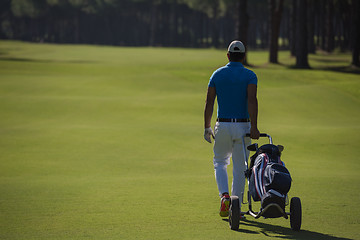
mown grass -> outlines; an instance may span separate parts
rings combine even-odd
[[[295,61],[287,52],[280,52],[280,65],[267,64],[267,52],[250,52],[248,58],[259,78],[259,129],[273,136],[275,142],[285,146],[283,159],[292,174],[293,185],[289,195],[301,197],[303,207],[303,224],[301,232],[291,232],[288,219],[253,219],[249,217],[240,226],[240,232],[230,231],[227,225],[218,215],[219,200],[213,173],[211,145],[203,140],[203,111],[206,87],[212,71],[226,63],[226,52],[217,50],[145,48],[125,48],[90,46],[34,44],[0,41],[0,134],[0,239],[212,239],[227,238],[260,239],[266,237],[292,239],[358,239],[360,186],[359,177],[360,164],[358,160],[360,138],[359,75],[340,71],[350,65],[350,54],[310,55],[311,70],[299,70],[290,68]]]

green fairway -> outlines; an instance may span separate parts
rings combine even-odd
[[[336,71],[351,64],[351,54],[321,55],[310,55],[311,70],[290,69],[295,60],[286,52],[280,52],[280,65],[267,65],[268,52],[249,52],[248,58],[259,80],[259,129],[271,135],[275,143],[286,146],[282,158],[292,175],[293,183],[288,197],[301,197],[303,211],[302,232],[292,232],[288,219],[255,219],[249,216],[241,223],[239,232],[229,230],[228,223],[218,216],[219,201],[212,163],[212,146],[203,140],[203,111],[208,80],[214,70],[226,63],[226,51],[203,49],[130,48],[91,46],[34,44],[0,40],[0,239],[231,239],[360,239],[360,173],[360,74]]]

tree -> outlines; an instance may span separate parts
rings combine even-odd
[[[127,46],[150,46],[203,47],[225,47],[232,40],[236,38],[242,41],[246,48],[256,48],[269,49],[269,62],[278,62],[277,56],[279,47],[290,48],[293,56],[296,51],[296,42],[300,41],[296,35],[298,30],[299,21],[307,26],[307,53],[314,50],[313,43],[325,50],[331,51],[335,48],[340,47],[342,51],[352,50],[357,57],[357,29],[356,16],[359,12],[355,5],[360,4],[349,0],[326,0],[308,1],[307,16],[310,21],[297,20],[297,0],[186,0],[0,0],[0,38],[42,42],[116,45]],[[284,40],[282,45],[277,41],[280,37]],[[354,56],[354,64],[358,61]],[[281,7],[285,10],[282,14]],[[287,18],[286,22],[281,18]]]
[[[156,37],[157,17],[158,4],[157,0],[153,0],[152,2],[151,13],[150,31],[149,41],[149,45],[151,46],[155,46]]]
[[[283,0],[269,0],[270,20],[270,52],[269,61],[272,63],[278,63],[278,50],[279,46],[278,42],[280,29],[280,25],[282,16],[283,4]]]
[[[212,22],[213,27],[212,29],[213,31],[212,36],[213,44],[217,49],[219,46],[219,31],[218,22],[219,14],[220,4],[219,0],[214,0],[211,5],[212,11]]]
[[[358,0],[352,0],[352,29],[351,33],[352,35],[351,40],[352,38],[352,49],[353,47],[352,56],[352,65],[359,67],[360,67],[359,55],[360,51],[359,42],[360,44],[360,32],[359,28],[360,24],[360,18],[359,14],[360,8],[360,4]]]
[[[308,56],[307,41],[308,40],[307,35],[307,0],[297,0],[297,17],[296,15],[297,20],[296,29],[297,29],[296,34],[296,67],[299,68],[309,68],[308,60]]]
[[[219,47],[219,31],[218,20],[225,12],[225,5],[224,0],[184,0],[185,3],[191,8],[206,13],[210,19],[211,23],[211,31],[212,45],[216,47]]]
[[[342,52],[345,52],[348,48],[350,44],[350,38],[349,40],[351,28],[348,27],[354,25],[351,25],[351,2],[345,1],[339,1],[337,2],[338,6],[336,8],[339,12],[339,17],[341,22],[339,25],[340,31],[339,29],[340,35],[339,34],[338,39],[340,42],[340,48]]]
[[[290,19],[291,19],[290,37],[290,48],[291,56],[296,56],[296,32],[297,17],[296,19],[297,11],[296,7],[297,5],[297,0],[292,0],[291,15]]]
[[[325,50],[328,52],[332,52],[334,49],[334,25],[334,5],[333,0],[327,0],[326,3],[326,25],[325,32],[326,30],[325,43]]]
[[[238,0],[236,4],[236,9],[237,14],[236,15],[236,25],[235,23],[236,28],[235,32],[236,34],[236,38],[241,41],[242,41],[244,45],[246,50],[248,49],[248,34],[249,20],[249,16],[247,10],[247,0]],[[247,58],[245,58],[245,60],[244,64],[248,66]]]
[[[307,24],[308,42],[308,53],[312,53],[315,54],[315,50],[314,35],[315,16],[315,14],[314,1],[308,1],[308,15]]]

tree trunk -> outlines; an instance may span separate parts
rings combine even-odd
[[[321,2],[317,2],[319,1],[313,3],[314,5],[314,9],[316,9],[315,14],[315,31],[314,36],[316,36],[315,47],[316,48],[320,47],[321,45],[321,39],[320,28],[321,24],[320,13],[320,6]]]
[[[310,0],[309,2],[308,0],[308,17],[307,21],[308,33],[308,53],[310,53],[315,54],[314,33],[315,17],[315,13],[314,2]]]
[[[263,23],[260,30],[261,42],[261,48],[264,49],[268,47],[268,40],[269,36],[268,31],[268,23],[266,22],[264,22],[264,25]]]
[[[353,50],[352,55],[352,65],[359,67],[360,67],[359,55],[360,49],[359,50],[360,36],[360,32],[359,28],[360,24],[360,18],[359,14],[360,8],[360,4],[358,0],[352,0],[352,25],[351,23],[352,29],[352,37],[351,35],[352,42],[352,46]]]
[[[150,32],[149,45],[151,46],[155,46],[156,37],[157,15],[157,4],[153,0],[151,11],[151,15]]]
[[[296,54],[296,25],[297,21],[296,17],[297,11],[296,5],[297,7],[297,0],[293,0],[292,3],[291,16],[290,41],[290,46],[291,56],[295,56]]]
[[[170,45],[173,46],[178,46],[177,37],[177,32],[178,28],[177,23],[177,9],[176,4],[177,6],[177,0],[175,0],[171,2],[169,18],[169,22],[170,26],[169,25],[170,33]]]
[[[77,10],[74,16],[74,23],[73,21],[74,27],[74,43],[79,43],[80,41],[80,28],[79,24],[80,26],[79,20],[80,14],[80,10]]]
[[[325,32],[326,25],[325,21],[326,17],[326,0],[321,0],[320,7],[320,26],[319,26],[321,38],[321,44],[320,46],[322,50],[325,50],[326,48],[326,30]]]
[[[236,34],[236,38],[241,41],[242,41],[244,45],[246,50],[248,49],[248,32],[249,20],[249,16],[247,10],[247,0],[239,0],[237,3],[237,9]],[[248,65],[247,59],[245,57],[245,60],[244,65]]]
[[[243,42],[246,48],[247,45],[248,39],[248,32],[249,16],[247,12],[247,0],[239,0],[237,3],[237,8],[236,34],[237,39]]]
[[[218,48],[219,46],[219,34],[218,21],[219,5],[219,0],[215,0],[213,3],[213,10],[212,27],[212,43],[215,48]]]
[[[309,68],[308,60],[307,39],[307,24],[305,24],[307,19],[307,0],[297,0],[297,34],[296,40],[297,38],[296,45],[296,67],[299,68]]]
[[[333,25],[334,13],[334,4],[332,0],[327,0],[326,3],[326,33],[325,50],[328,52],[332,52],[334,49],[334,29]]]
[[[348,26],[356,27],[351,25],[351,12],[353,9],[351,6],[351,1],[350,3],[342,1],[339,3],[341,3],[343,7],[341,8],[343,9],[341,13],[342,17],[342,23],[343,35],[343,39],[341,49],[342,51],[346,51],[350,47],[351,43],[350,42],[350,37],[351,27]]]
[[[285,49],[289,50],[290,29],[291,27],[290,22],[290,15],[289,8],[286,8],[286,10],[283,15],[282,19],[283,19],[282,21],[283,25],[282,23],[283,28],[281,32],[280,33],[280,37],[282,36],[283,39],[282,48]],[[281,27],[280,28],[281,30]]]
[[[270,18],[270,54],[269,61],[272,63],[278,63],[278,47],[279,49],[278,43],[280,28],[283,6],[283,0],[269,0]]]

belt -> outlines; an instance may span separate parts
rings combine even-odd
[[[220,122],[250,122],[250,120],[248,119],[230,118],[217,118],[217,121]]]

